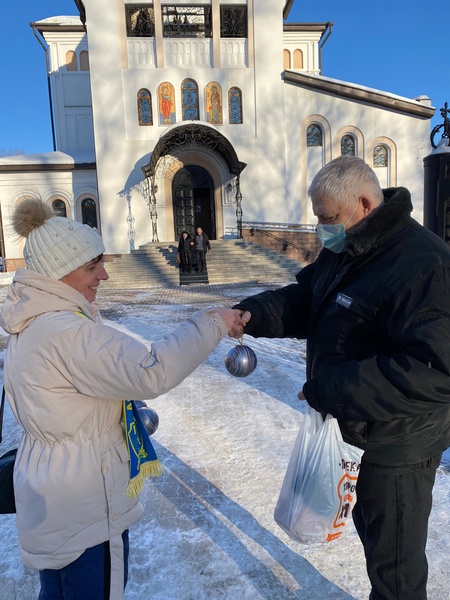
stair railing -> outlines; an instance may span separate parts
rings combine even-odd
[[[268,222],[264,223],[253,223],[247,222],[242,224],[243,228],[248,229],[251,236],[256,232],[263,234],[282,243],[282,251],[285,252],[290,247],[302,252],[304,257],[308,261],[313,256],[317,257],[318,253],[295,243],[285,238],[271,232],[270,229],[274,229],[279,231],[300,232],[315,232],[315,226],[311,225],[303,225],[293,226],[292,224],[284,223],[272,223]]]

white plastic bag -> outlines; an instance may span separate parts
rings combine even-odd
[[[356,501],[356,484],[363,451],[344,442],[337,420],[329,414],[323,421],[322,415],[307,405],[303,421],[293,449],[274,514],[275,521],[291,538],[304,544],[328,542],[341,536]]]

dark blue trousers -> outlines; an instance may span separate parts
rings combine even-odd
[[[109,541],[88,549],[76,560],[62,569],[55,570],[47,569],[39,572],[40,577],[41,589],[38,600],[108,600],[110,587],[110,562]],[[124,589],[128,578],[128,558],[129,550],[128,529],[122,535],[124,547]]]
[[[196,260],[197,268],[198,272],[203,272],[206,268],[206,261],[205,252],[202,250],[196,250]]]
[[[356,488],[357,502],[352,513],[356,528],[364,548],[368,573],[372,588],[370,600],[427,600],[426,588],[428,575],[428,565],[425,552],[427,539],[429,517],[432,505],[432,493],[436,472],[442,453],[430,459],[410,466],[394,467],[383,466],[362,462]]]

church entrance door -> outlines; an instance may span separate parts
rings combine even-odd
[[[216,229],[214,199],[214,184],[211,176],[205,168],[195,165],[186,165],[175,174],[172,184],[172,189],[175,239],[178,240],[182,231],[187,230],[193,237],[197,227],[201,227],[210,239],[216,239]]]

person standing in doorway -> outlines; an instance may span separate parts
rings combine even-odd
[[[178,251],[180,258],[180,266],[183,272],[191,273],[192,269],[192,258],[194,243],[189,233],[186,230],[182,231],[179,241]]]
[[[206,271],[206,254],[211,248],[210,242],[208,237],[201,227],[198,227],[196,231],[195,240],[195,248],[197,267],[198,272],[202,272]]]

